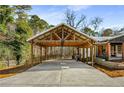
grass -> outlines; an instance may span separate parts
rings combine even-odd
[[[99,70],[103,72],[109,76],[114,78],[115,77],[120,77],[124,76],[124,70],[111,70],[99,65],[96,65],[95,63],[94,67]]]

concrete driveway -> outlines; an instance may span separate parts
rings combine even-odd
[[[50,86],[124,86],[124,77],[116,78],[112,78],[110,77],[98,70],[93,67],[92,67],[81,62],[77,62],[74,60],[63,60],[63,63],[62,60],[49,60],[45,62],[42,62],[44,63],[33,67],[28,70],[24,72],[11,77],[6,78],[2,79],[0,79],[0,86],[15,86],[13,87],[20,86],[35,86],[39,87]]]

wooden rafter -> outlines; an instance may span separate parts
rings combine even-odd
[[[53,34],[60,40],[61,40],[61,39],[58,34],[54,32]]]
[[[72,31],[71,33],[67,33],[69,34],[63,39],[66,40],[69,36],[73,35]]]

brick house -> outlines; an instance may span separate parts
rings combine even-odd
[[[124,61],[124,34],[119,34],[121,35],[106,37],[93,37],[97,42],[97,47],[98,45],[97,49],[97,53],[96,51],[98,57],[106,58],[108,60],[119,59],[123,59]]]

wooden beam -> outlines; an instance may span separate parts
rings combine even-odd
[[[94,66],[94,62],[93,55],[93,45],[91,48],[91,55],[92,53],[91,58],[92,66]]]
[[[53,38],[52,33],[52,31],[50,34],[50,40],[53,40],[52,36]]]
[[[80,52],[79,54],[80,50],[79,52],[79,47],[77,47],[77,53],[79,56]]]
[[[34,62],[33,58],[34,60],[33,48],[33,40],[31,43],[31,63],[33,66],[33,60]]]
[[[86,62],[88,65],[88,48],[86,48]]]
[[[82,60],[84,63],[84,48],[82,48]]]
[[[60,40],[62,39],[58,36],[58,33],[57,35],[54,31],[54,35]]]
[[[45,47],[45,60],[47,60],[47,47]]]
[[[66,40],[70,35],[71,37],[72,33],[70,33],[63,39]]]
[[[40,48],[40,63],[42,63],[42,45]]]
[[[95,62],[96,58],[96,45],[94,45],[94,57],[93,59]]]

